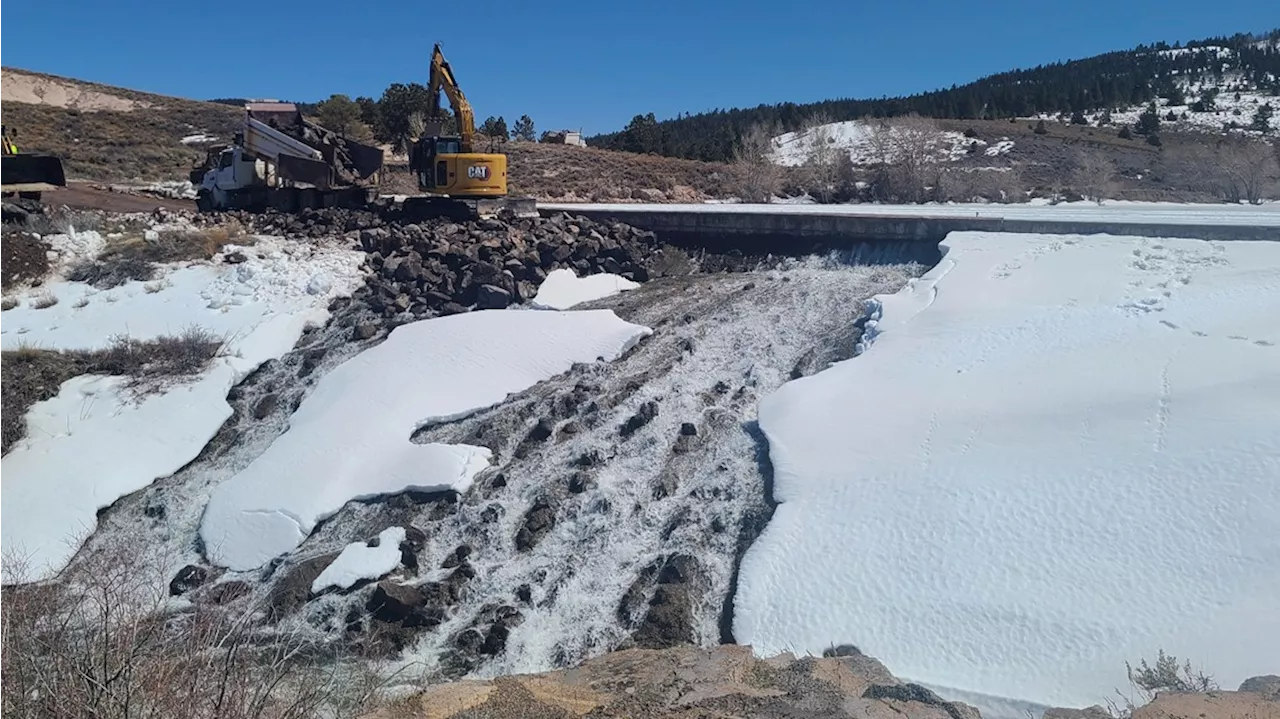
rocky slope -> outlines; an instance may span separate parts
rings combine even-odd
[[[710,646],[730,639],[731,600],[738,560],[769,518],[770,466],[755,420],[756,400],[790,379],[813,373],[854,352],[865,297],[895,290],[923,268],[909,263],[867,266],[841,255],[753,257],[673,248],[634,228],[568,216],[475,222],[417,221],[399,215],[329,210],[297,216],[267,215],[234,217],[246,232],[279,235],[303,253],[314,244],[367,250],[368,281],[350,297],[334,301],[329,323],[305,333],[292,352],[261,367],[228,394],[232,415],[193,462],[99,512],[98,528],[72,563],[73,571],[124,546],[144,547],[158,558],[154,579],[182,606],[222,607],[261,616],[264,631],[298,634],[424,669],[429,677],[488,676],[569,666],[620,647]],[[614,362],[584,364],[474,415],[421,428],[414,442],[464,442],[490,448],[495,462],[465,495],[409,493],[351,501],[293,551],[258,571],[226,572],[206,562],[199,538],[200,517],[213,489],[248,465],[288,428],[291,414],[329,370],[384,339],[399,324],[445,314],[525,303],[545,274],[559,268],[587,274],[610,270],[642,282],[640,288],[581,307],[610,308],[623,319],[655,330],[640,345]],[[370,540],[391,526],[406,528],[399,564],[389,575],[339,590],[312,591],[312,582],[348,543]],[[149,221],[228,224],[232,216],[183,217],[164,211]],[[258,251],[251,245],[215,253],[213,262],[238,265]]]

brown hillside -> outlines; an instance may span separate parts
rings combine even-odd
[[[240,124],[242,111],[235,107],[138,92],[11,68],[3,68],[2,111],[5,125],[16,132],[20,150],[47,153],[62,157],[69,178],[109,181],[178,179],[185,178],[193,162],[205,155],[200,145],[184,145],[182,138],[203,133],[226,141]]]
[[[579,202],[697,202],[707,199],[727,197],[731,194],[731,168],[724,164],[612,151],[585,147],[525,142],[506,142],[491,147],[482,142],[476,150],[502,152],[508,155],[510,191],[514,194],[532,196],[544,201]],[[418,190],[402,158],[398,161],[389,161],[384,192],[410,194]]]

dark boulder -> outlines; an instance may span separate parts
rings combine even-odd
[[[507,307],[511,304],[512,297],[510,292],[500,287],[489,284],[484,284],[479,287],[477,294],[477,309],[503,309]]]
[[[169,592],[171,596],[179,596],[185,593],[203,585],[210,577],[210,572],[208,568],[196,565],[187,565],[178,571],[169,584]]]

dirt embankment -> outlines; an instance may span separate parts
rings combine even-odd
[[[242,109],[230,106],[156,95],[10,68],[3,68],[3,114],[6,127],[16,132],[16,143],[22,151],[58,155],[70,178],[104,181],[176,179],[186,177],[193,163],[204,156],[203,144],[184,144],[184,140],[200,135],[228,140],[241,122]]]
[[[3,84],[5,101],[56,107],[86,112],[105,111],[127,112],[139,108],[149,107],[150,103],[135,98],[125,97],[105,89],[99,89],[94,85],[52,76],[4,68],[0,73],[0,80]]]
[[[510,193],[531,196],[543,201],[574,202],[699,202],[708,199],[725,198],[732,195],[732,168],[725,164],[613,151],[585,147],[527,142],[509,142],[490,145],[483,143],[476,150],[506,153],[508,157]],[[411,194],[419,191],[403,159],[389,158],[383,192],[390,194]]]
[[[368,719],[514,719],[528,717],[567,719],[574,717],[649,719],[700,719],[704,717],[752,717],[758,719],[817,717],[832,719],[979,719],[978,710],[965,704],[944,701],[928,689],[898,680],[877,660],[848,647],[830,650],[824,658],[796,658],[788,653],[766,660],[755,658],[749,647],[726,645],[708,649],[685,646],[664,650],[632,650],[612,653],[584,663],[577,668],[532,675],[511,676],[489,681],[467,681],[440,685],[372,715]]]

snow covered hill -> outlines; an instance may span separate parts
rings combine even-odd
[[[899,122],[891,123],[874,120],[853,120],[819,125],[800,131],[786,133],[773,138],[773,161],[780,165],[791,167],[801,166],[811,161],[816,147],[824,143],[837,152],[846,153],[855,165],[870,165],[878,163],[899,161],[904,146],[918,146],[937,162],[952,162],[962,159],[970,154],[970,145],[975,142],[980,146],[982,157],[996,157],[1005,154],[1013,148],[1013,141],[1005,139],[994,143],[966,138],[962,132],[944,131],[926,124],[914,129]],[[908,137],[912,132],[922,133],[921,137]]]
[[[1274,73],[1251,71],[1240,65],[1238,53],[1231,48],[1208,45],[1152,51],[1162,56],[1186,61],[1190,68],[1195,60],[1206,60],[1211,69],[1172,69],[1164,95],[1155,100],[1162,128],[1183,131],[1242,134],[1257,137],[1275,134],[1280,128],[1280,96],[1273,90],[1264,89],[1262,85],[1273,86],[1278,79]],[[1145,105],[1129,105],[1106,109],[1096,109],[1082,113],[1089,124],[1099,126],[1133,126],[1141,113],[1147,109]],[[1068,123],[1072,121],[1071,113],[1039,113],[1026,119],[1042,119]],[[1280,50],[1280,40],[1260,41],[1257,46]]]

